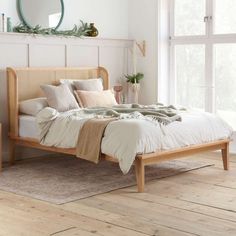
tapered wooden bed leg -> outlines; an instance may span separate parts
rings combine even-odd
[[[12,140],[10,140],[9,147],[9,161],[10,165],[14,165],[15,161],[15,142]]]
[[[143,162],[142,159],[137,158],[135,161],[135,165],[136,177],[138,192],[140,193],[144,192],[145,178],[145,167]]]
[[[222,157],[224,170],[229,170],[229,143],[226,143],[225,146],[225,148],[221,150],[222,152]]]

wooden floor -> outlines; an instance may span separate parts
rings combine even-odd
[[[115,235],[120,236],[139,236],[144,235],[167,236],[198,235],[215,236],[220,235],[225,236],[232,235],[236,236],[236,156],[231,156],[231,170],[227,172],[222,170],[222,164],[220,154],[210,154],[194,157],[193,159],[200,159],[208,163],[214,163],[215,166],[192,171],[187,173],[146,183],[146,193],[138,194],[135,187],[128,188],[62,205],[55,205],[25,197],[1,191],[0,192],[0,236],[42,236],[46,235],[65,236],[89,236],[102,235],[111,236]]]

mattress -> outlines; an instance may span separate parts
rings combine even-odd
[[[25,138],[29,138],[38,139],[39,134],[38,127],[36,119],[36,117],[27,115],[20,115],[19,118],[19,136]]]

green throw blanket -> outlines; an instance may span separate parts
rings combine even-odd
[[[146,105],[132,104],[125,104],[123,105],[119,105],[111,107],[113,108],[102,107],[86,108],[80,111],[79,113],[83,113],[84,115],[89,114],[96,114],[97,117],[118,117],[121,119],[145,119],[165,125],[167,125],[172,122],[177,121],[181,121],[181,116],[178,114],[185,109],[177,109],[173,106],[165,106],[161,104],[152,105],[144,106]]]

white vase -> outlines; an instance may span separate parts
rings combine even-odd
[[[128,103],[136,103],[140,102],[137,100],[139,100],[140,84],[138,83],[128,83]]]

